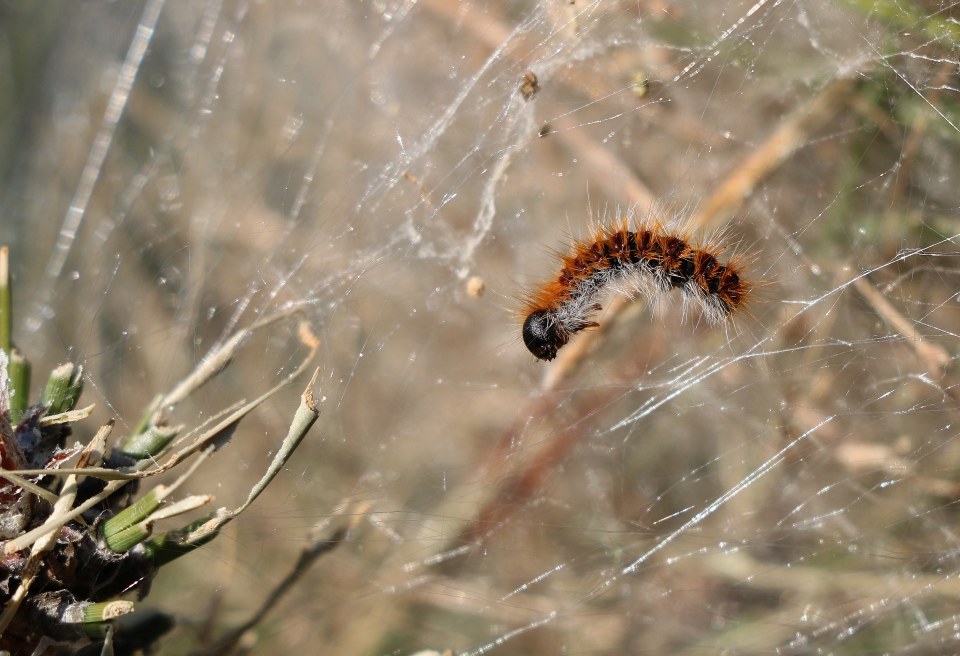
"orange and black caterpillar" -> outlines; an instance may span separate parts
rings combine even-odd
[[[742,277],[743,261],[736,258],[722,264],[718,258],[723,249],[717,243],[693,244],[687,232],[671,230],[658,222],[644,221],[631,231],[626,218],[616,225],[599,227],[592,241],[575,241],[570,254],[563,257],[561,270],[556,279],[542,286],[529,297],[525,306],[522,333],[525,345],[537,359],[551,361],[576,332],[599,325],[590,319],[601,308],[596,299],[604,293],[616,293],[656,300],[674,288],[680,288],[685,305],[696,305],[710,324],[719,324],[745,305],[753,285]]]

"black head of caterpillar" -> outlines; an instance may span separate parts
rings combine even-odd
[[[523,322],[522,333],[524,342],[529,351],[539,360],[551,361],[555,358],[559,349],[569,341],[569,335],[553,317],[549,310],[541,309],[530,313]]]
[[[565,345],[573,334],[586,328],[600,326],[596,322],[564,320],[548,308],[531,312],[524,321],[522,331],[524,342],[530,352],[534,354],[538,360],[550,361],[555,358],[560,348]],[[602,309],[599,304],[594,304],[590,309],[597,312]]]
[[[639,296],[651,300],[676,288],[681,290],[685,303],[697,305],[709,324],[719,324],[746,304],[752,285],[742,278],[742,262],[736,258],[724,264],[717,258],[723,249],[714,244],[700,246],[691,242],[688,235],[669,230],[659,223],[644,223],[632,232],[624,219],[619,225],[600,228],[592,240],[575,242],[569,254],[563,257],[561,269],[557,277],[531,294],[525,306],[522,336],[529,351],[539,360],[552,360],[576,332],[598,325],[590,317],[601,308],[595,298],[608,292]]]

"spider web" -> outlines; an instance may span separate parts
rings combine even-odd
[[[958,6],[954,3],[814,0],[489,3],[447,0],[315,3],[148,2],[9,6],[2,10],[4,215],[0,239],[12,246],[18,315],[15,337],[40,372],[68,358],[85,365],[89,399],[129,429],[154,394],[170,388],[222,338],[276,309],[300,304],[321,340],[323,416],[288,472],[230,534],[161,574],[148,603],[198,622],[212,613],[217,626],[233,626],[253,611],[295,557],[311,527],[339,515],[357,519],[349,540],[319,561],[262,627],[260,649],[280,652],[411,654],[427,648],[467,654],[552,653],[954,653],[960,649],[957,514],[960,408],[953,367],[960,329],[958,238]],[[555,364],[536,363],[523,346],[514,314],[525,291],[556,273],[557,251],[598,221],[627,213],[676,217],[748,258],[757,289],[750,313],[723,330],[681,316],[680,303],[659,309],[607,299],[600,330],[581,336]],[[246,424],[194,487],[227,504],[244,496],[282,437],[293,393]],[[251,343],[218,383],[190,400],[186,416],[203,419],[237,398],[257,395],[299,364],[294,330],[280,328]]]

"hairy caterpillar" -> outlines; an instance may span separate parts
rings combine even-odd
[[[563,256],[561,269],[556,279],[545,284],[528,296],[523,312],[526,316],[522,329],[523,340],[530,352],[539,360],[552,360],[574,334],[584,329],[599,326],[590,317],[602,308],[596,299],[606,293],[616,293],[656,300],[679,287],[685,304],[696,305],[710,324],[719,324],[745,305],[753,285],[742,277],[743,261],[735,257],[724,264],[718,260],[723,248],[715,242],[700,245],[691,242],[689,233],[670,229],[657,221],[640,221],[635,230],[629,230],[628,219],[624,218],[617,224],[599,227],[590,241],[575,240],[570,254]]]

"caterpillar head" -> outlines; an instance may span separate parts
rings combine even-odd
[[[524,342],[528,349],[537,359],[549,361],[555,358],[559,349],[566,344],[569,338],[568,333],[549,310],[536,310],[528,315],[523,325],[522,332]]]

